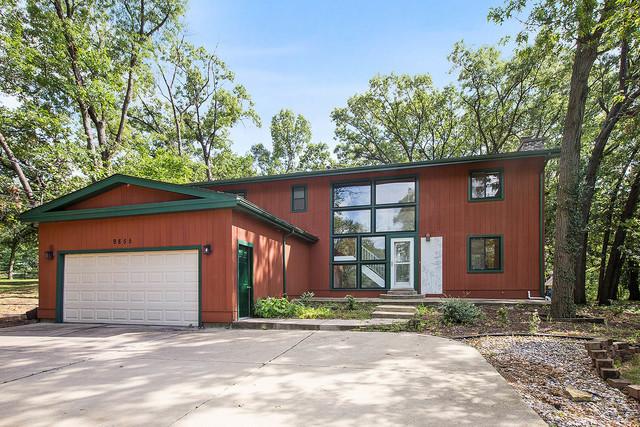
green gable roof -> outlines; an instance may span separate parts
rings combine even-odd
[[[317,237],[271,214],[252,203],[240,197],[226,193],[124,175],[116,174],[25,212],[20,215],[20,220],[27,222],[47,222],[119,217],[137,215],[155,214],[227,208],[240,210],[311,242],[317,241]],[[69,210],[59,210],[65,207],[97,195],[123,184],[127,184],[186,195],[195,197],[191,199],[152,203],[123,205],[119,206],[100,208]]]

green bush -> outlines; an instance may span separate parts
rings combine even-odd
[[[312,292],[305,291],[297,300],[295,301],[304,306],[309,306],[312,298],[316,295]]]
[[[296,317],[302,308],[302,305],[291,302],[286,298],[282,298],[268,297],[269,298],[258,299],[255,305],[254,312],[255,316],[263,318],[281,318]]]
[[[450,299],[442,304],[442,319],[445,324],[473,324],[483,316],[482,310],[470,302],[458,299]]]
[[[349,295],[347,295],[345,296],[346,304],[346,308],[349,310],[355,310],[356,308],[356,300],[353,296]]]
[[[333,311],[327,307],[302,307],[298,313],[298,317],[304,319],[325,319],[334,317]]]
[[[508,308],[504,306],[501,306],[497,311],[497,315],[498,319],[502,324],[506,325],[509,323]]]
[[[539,330],[539,328],[541,321],[537,310],[534,310],[531,315],[531,317],[529,321],[529,332],[532,334],[537,334]]]

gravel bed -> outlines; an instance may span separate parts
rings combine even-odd
[[[521,396],[525,402],[541,416],[549,425],[562,427],[587,426],[640,426],[640,404],[616,389],[609,386],[597,376],[582,342],[568,339],[537,337],[516,337],[487,337],[470,339],[465,342],[474,347],[490,362]],[[565,386],[572,386],[580,390],[591,392],[593,396],[592,402],[573,402],[564,393]]]

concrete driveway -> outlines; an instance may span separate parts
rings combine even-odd
[[[504,380],[473,348],[450,340],[413,334],[338,332],[228,330],[218,329],[198,330],[43,323],[0,329],[0,425],[14,426],[83,425],[200,425],[235,426],[292,425],[308,426],[493,425],[545,425]]]

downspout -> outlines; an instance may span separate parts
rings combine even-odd
[[[288,233],[284,234],[283,232],[282,245],[282,260],[283,264],[282,269],[283,269],[282,273],[283,281],[283,297],[286,296],[287,292],[286,287],[286,274],[287,276],[286,267],[286,247],[287,237],[288,237],[294,234],[294,230],[292,228]]]
[[[544,185],[545,179],[544,170],[545,170],[547,161],[545,159],[545,164],[539,176],[539,279],[540,297],[531,297],[531,291],[528,291],[528,299],[533,299],[535,300],[540,299],[544,300],[545,298],[544,286],[545,282],[544,272],[545,270],[544,266],[545,262],[544,257],[545,232],[544,231]]]

